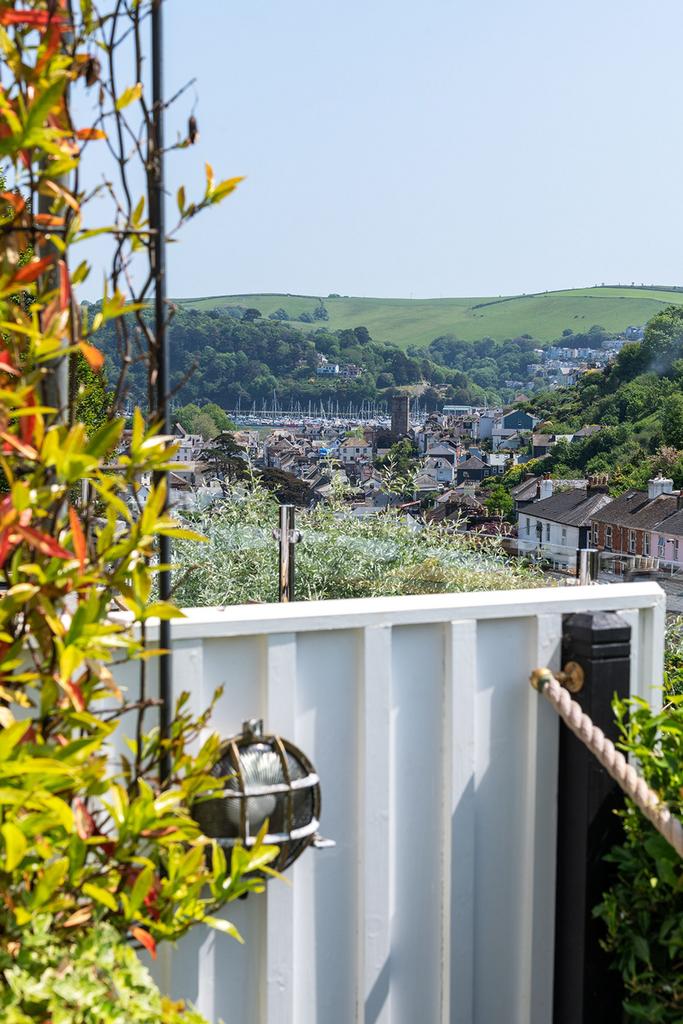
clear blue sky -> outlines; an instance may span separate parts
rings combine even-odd
[[[246,175],[248,180],[216,212],[195,222],[170,254],[170,294],[180,296],[266,291],[387,296],[487,295],[579,286],[602,282],[683,283],[683,74],[680,56],[683,21],[682,0],[577,0],[562,4],[545,0],[289,0],[251,0],[240,4],[219,0],[166,0],[167,93],[195,74],[200,145],[172,156],[169,178],[199,184],[201,164],[208,159],[221,176]],[[192,91],[181,100],[174,117],[184,120],[195,98]]]

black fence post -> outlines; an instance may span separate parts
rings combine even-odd
[[[605,927],[593,917],[593,910],[613,877],[613,867],[603,859],[623,834],[620,820],[613,812],[623,805],[622,792],[583,744],[562,723],[560,732],[555,947],[554,1024],[620,1024],[623,995],[620,975],[610,967],[609,957],[599,945]],[[582,667],[585,679],[580,691],[571,695],[611,740],[618,739],[611,703],[615,693],[622,698],[629,695],[630,659],[630,625],[617,613],[601,612],[572,614],[565,618],[563,633],[563,665],[572,660]]]

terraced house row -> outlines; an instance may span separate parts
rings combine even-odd
[[[613,568],[619,573],[640,560],[649,560],[653,567],[683,569],[683,493],[673,490],[673,480],[659,476],[648,481],[648,492],[631,489],[616,498],[609,497],[607,477],[592,477],[584,481],[565,481],[563,489],[553,493],[554,481],[545,479],[534,487],[527,484],[519,486],[518,546],[521,553],[535,553],[563,569],[574,565],[576,548],[591,546],[601,550],[605,562],[613,561]]]

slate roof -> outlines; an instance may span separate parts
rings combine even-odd
[[[591,424],[583,427],[573,435],[576,438],[583,438],[588,437],[598,432],[602,429],[601,425],[595,424]]]
[[[667,535],[674,536],[683,536],[683,510],[677,512],[657,524],[657,532]]]
[[[485,468],[485,463],[480,459],[475,456],[471,456],[457,465],[458,471],[465,470],[477,470]]]
[[[611,502],[609,508],[603,508],[593,516],[594,521],[635,529],[651,530],[673,516],[677,512],[678,496],[674,494],[664,494],[652,499],[648,498],[647,492],[633,490],[629,490]]]
[[[452,455],[456,454],[456,447],[446,441],[441,440],[441,441],[430,443],[427,449],[427,454],[445,454]]]
[[[534,503],[526,512],[533,517],[568,526],[587,526],[597,511],[612,501],[608,494],[601,492],[588,492],[584,489],[560,492]]]
[[[513,498],[519,502],[531,501],[535,498],[541,477],[533,477],[529,480],[523,481],[511,488],[510,493]],[[586,484],[585,479],[581,478],[579,479],[557,479],[553,480],[553,485],[556,493],[562,490],[585,490]]]

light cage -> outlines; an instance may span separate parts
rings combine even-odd
[[[248,846],[253,844],[264,821],[268,819],[268,833],[265,841],[280,846],[279,856],[272,866],[281,871],[290,865],[317,837],[321,800],[319,779],[309,759],[293,744],[275,735],[264,735],[262,720],[253,719],[244,723],[242,733],[227,740],[221,748],[221,755],[212,770],[213,776],[226,779],[223,796],[195,803],[193,814],[204,834],[217,840],[223,847],[232,848],[238,841]]]

